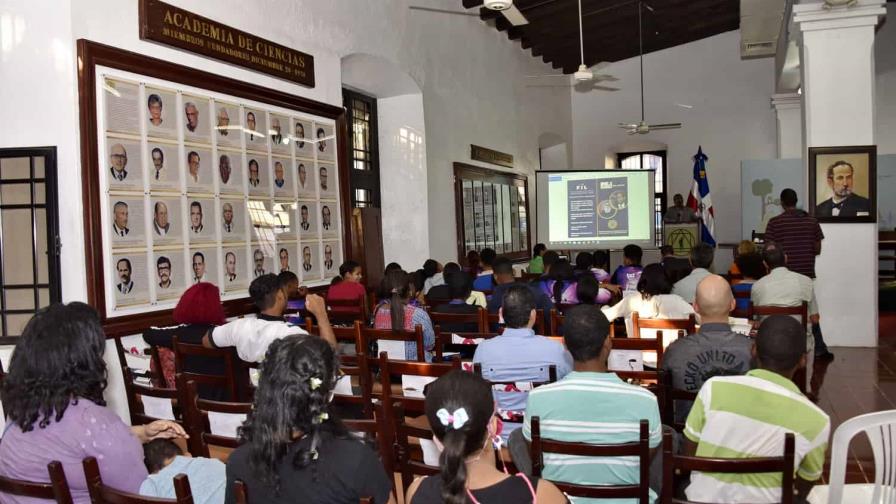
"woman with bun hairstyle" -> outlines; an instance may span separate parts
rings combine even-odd
[[[535,478],[529,479],[522,473],[512,476],[496,469],[494,442],[499,438],[499,421],[495,414],[496,408],[489,383],[473,373],[456,370],[444,375],[429,385],[425,401],[425,412],[438,445],[443,449],[440,458],[441,474],[415,480],[408,489],[406,501],[410,504],[466,504],[521,503],[536,502],[544,504],[566,503],[567,499],[551,482]]]

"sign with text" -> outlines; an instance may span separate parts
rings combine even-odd
[[[501,152],[491,149],[471,144],[471,159],[498,165],[510,168],[513,168],[513,155]]]
[[[315,87],[313,56],[267,40],[157,0],[140,0],[140,38],[182,49],[310,87]]]
[[[595,206],[597,197],[596,185],[598,181],[592,180],[573,180],[568,182],[568,197],[567,201],[569,218],[568,223],[568,234],[570,238],[583,237],[592,238],[596,236],[597,227]]]

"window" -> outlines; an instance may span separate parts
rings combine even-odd
[[[380,193],[376,99],[344,88],[343,94],[346,119],[349,129],[350,139],[348,143],[348,156],[351,168],[349,181],[353,207],[380,207]]]
[[[41,308],[61,300],[56,179],[56,148],[0,149],[0,343],[14,343],[28,321]]]
[[[655,214],[655,244],[660,247],[663,243],[663,215],[667,206],[666,185],[666,151],[652,151],[648,152],[617,153],[617,161],[620,168],[636,170],[655,170],[655,198],[654,202]]]

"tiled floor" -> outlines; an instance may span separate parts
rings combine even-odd
[[[881,410],[896,409],[896,313],[881,313],[879,324],[880,348],[856,348],[834,347],[830,348],[836,357],[833,362],[816,364],[813,379],[813,389],[818,391],[818,403],[831,417],[831,434],[844,421],[857,415]],[[870,445],[864,435],[854,439],[851,445],[850,457],[847,463],[847,483],[860,483],[873,482],[874,476],[873,458]],[[828,475],[830,470],[826,467],[824,474]]]

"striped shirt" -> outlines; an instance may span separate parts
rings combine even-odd
[[[797,476],[808,481],[816,481],[822,474],[830,427],[829,416],[801,394],[795,384],[787,378],[767,370],[755,369],[743,376],[710,378],[701,389],[689,415],[684,432],[685,437],[698,444],[696,455],[702,457],[741,458],[779,456],[783,453],[784,433],[791,432],[795,434],[795,463]],[[728,474],[694,472],[686,492],[687,500],[724,503],[733,502],[769,503],[780,502],[782,478],[780,473]]]
[[[815,242],[825,239],[822,230],[817,220],[802,210],[790,209],[769,220],[765,233],[765,240],[777,242],[787,255],[788,269],[815,279]]]
[[[573,372],[560,381],[539,387],[530,392],[522,436],[531,441],[530,418],[537,415],[540,419],[541,434],[545,439],[596,444],[620,444],[638,441],[640,420],[647,419],[649,424],[649,445],[656,448],[661,443],[662,427],[656,397],[645,388],[624,383],[615,373]],[[589,485],[620,485],[639,484],[639,457],[587,457],[545,453],[543,477],[548,480]],[[574,503],[628,504],[638,502],[634,499],[590,499],[572,498]],[[651,489],[651,503],[657,497]]]

